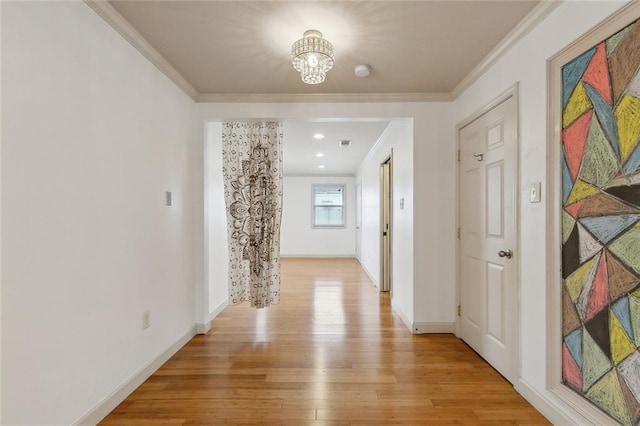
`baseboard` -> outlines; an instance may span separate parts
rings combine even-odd
[[[326,259],[339,258],[356,258],[356,254],[280,254],[280,258],[322,258]]]
[[[370,272],[363,263],[359,261],[360,265],[363,270],[367,275],[372,282],[375,287],[378,288],[379,288],[379,284],[378,283],[374,278]]]
[[[579,425],[579,423],[574,420],[563,412],[558,406],[534,389],[528,382],[521,378],[518,378],[518,392],[535,408],[554,425]]]
[[[97,404],[81,417],[72,425],[96,425],[103,419],[158,369],[192,338],[195,336],[195,328],[193,325],[171,345],[130,377],[110,394]]]
[[[455,322],[414,322],[412,328],[412,332],[417,334],[426,333],[442,333],[455,334]]]
[[[412,323],[410,319],[408,317],[398,306],[393,298],[392,297],[391,304],[393,311],[400,317],[403,322],[412,333],[413,333]]]
[[[209,323],[223,311],[229,304],[229,302],[228,298],[225,298],[219,305],[210,312],[208,322],[209,320]]]

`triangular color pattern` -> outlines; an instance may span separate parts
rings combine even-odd
[[[594,278],[597,262],[600,257],[596,256],[583,264],[570,275],[566,278],[565,283],[568,293],[574,303],[576,303],[586,283],[590,282]]]
[[[594,383],[608,371],[611,369],[612,365],[610,361],[586,330],[583,330],[583,364],[582,368],[583,376],[583,391],[588,390],[591,386]]]
[[[586,306],[584,318],[586,322],[592,318],[604,308],[608,306],[609,299],[609,295],[607,277],[607,272],[606,257],[601,255],[599,260],[596,273],[589,293],[587,306]]]
[[[575,181],[581,164],[585,146],[589,132],[591,118],[593,114],[593,110],[588,110],[562,131],[562,137],[565,155],[565,159],[573,180]]]
[[[606,53],[605,43],[603,42],[596,47],[596,51],[583,75],[583,81],[587,83],[591,86],[610,104],[612,104],[612,95]]]
[[[623,163],[628,159],[640,140],[640,98],[632,96],[627,94],[622,97],[615,110],[615,117],[618,130],[621,159]]]
[[[607,103],[593,88],[588,85],[585,85],[585,90],[588,94],[589,98],[595,109],[599,121],[610,143],[617,158],[619,158],[620,152],[618,136],[617,130],[614,121],[614,116],[612,106]]]
[[[563,381],[568,385],[577,391],[581,391],[583,386],[582,373],[576,362],[570,353],[566,345],[563,343],[562,356],[562,369]]]
[[[640,214],[621,214],[623,215],[593,217],[583,218],[579,220],[591,234],[595,236],[602,244],[607,244],[621,233],[631,226],[640,219]]]
[[[600,192],[582,201],[583,205],[579,212],[579,217],[604,216],[629,213],[630,214],[640,214],[640,209],[629,205],[618,198],[605,192]]]
[[[602,249],[602,245],[584,228],[585,227],[578,222],[579,246],[579,256],[581,264],[585,261],[590,258]]]
[[[610,312],[610,334],[611,344],[610,342],[612,360],[616,366],[636,349],[636,347],[628,336],[616,315],[612,312]]]
[[[615,370],[611,370],[596,383],[592,387],[585,395],[597,405],[602,408],[610,415],[623,424],[630,424],[630,419],[629,414],[626,408],[626,403],[617,378],[617,374]]]
[[[640,237],[640,228],[633,227],[615,240],[609,247],[609,250],[625,264],[633,270],[635,274],[640,274],[640,251],[639,247]]]
[[[576,87],[593,55],[595,54],[595,48],[584,53],[570,62],[562,68],[562,87],[563,107],[567,105],[572,93]]]
[[[598,192],[598,188],[580,179],[578,179],[574,185],[568,198],[567,203],[572,204],[576,202],[586,198]]]
[[[629,295],[621,298],[617,301],[611,306],[612,310],[622,326],[627,335],[633,343],[635,341],[633,329],[631,321],[630,312]]]
[[[564,110],[562,116],[563,128],[567,127],[575,121],[579,117],[592,108],[592,104],[583,83],[579,82]]]

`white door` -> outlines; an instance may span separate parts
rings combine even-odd
[[[459,224],[460,228],[459,261],[459,336],[506,378],[513,383],[516,378],[518,351],[516,342],[518,321],[517,267],[515,211],[517,172],[517,129],[516,100],[511,97],[459,130],[460,161],[459,166]]]
[[[362,209],[362,186],[359,182],[356,188],[356,256],[359,261],[362,261],[361,254],[361,231]]]

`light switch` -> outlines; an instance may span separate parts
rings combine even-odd
[[[539,182],[535,182],[530,184],[530,203],[540,203],[541,201],[541,183]]]
[[[404,209],[404,198],[401,198],[400,201],[400,209]]]
[[[165,194],[165,198],[166,206],[172,206],[172,194],[170,191],[166,191]]]

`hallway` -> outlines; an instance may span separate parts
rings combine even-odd
[[[513,390],[512,386],[461,341],[449,334],[412,335],[398,317],[391,312],[388,293],[379,293],[355,259],[282,259],[282,302],[275,307],[259,310],[244,305],[226,308],[213,322],[211,331],[205,336],[196,336],[109,415],[102,424],[167,424],[171,425],[270,424],[302,425],[479,424],[487,425],[550,424]]]

